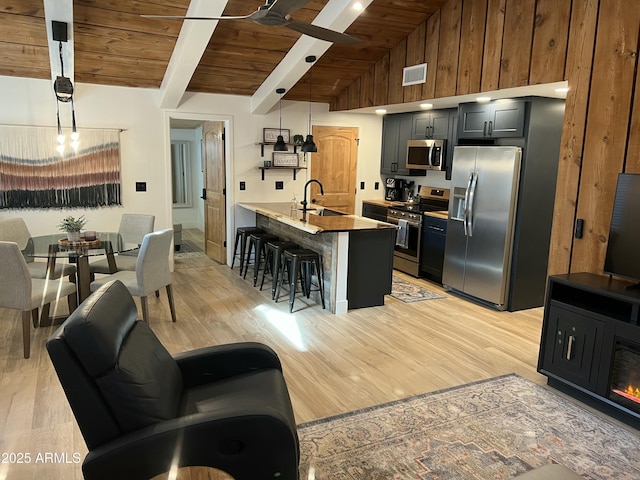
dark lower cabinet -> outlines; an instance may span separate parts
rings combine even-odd
[[[379,230],[355,231],[349,232],[349,242],[347,288],[348,309],[351,309],[384,305],[384,296],[391,293],[393,265],[393,254],[396,234],[394,229],[383,229]]]
[[[640,290],[631,288],[628,282],[588,273],[549,276],[547,289],[538,363],[538,371],[547,376],[550,385],[578,398],[635,427],[640,428]]]
[[[545,357],[543,361],[543,368],[547,371],[556,375],[576,385],[592,390],[597,389],[597,384],[605,325],[603,322],[583,313],[579,313],[557,305],[553,300],[548,313],[548,333],[545,339]]]
[[[447,220],[443,218],[438,218],[425,215],[423,220],[422,227],[420,262],[420,271],[423,275],[440,283],[442,282],[442,275],[446,238]]]
[[[375,204],[362,201],[362,216],[373,219],[378,221],[387,222],[387,207],[385,206]]]

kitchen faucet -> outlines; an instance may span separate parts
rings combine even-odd
[[[314,182],[318,184],[320,188],[320,191],[321,195],[324,195],[323,186],[320,181],[316,179],[312,179],[308,181],[307,181],[304,187],[304,197],[302,203],[301,201],[302,209],[303,219],[305,218],[307,210],[307,188],[310,183]]]

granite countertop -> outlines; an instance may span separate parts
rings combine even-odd
[[[363,200],[363,203],[367,203],[380,206],[389,207],[404,205],[405,202],[397,201],[391,201],[380,199],[372,199],[370,200]]]
[[[315,234],[325,232],[341,232],[388,229],[397,229],[396,225],[378,221],[371,219],[349,214],[339,215],[322,216],[307,212],[306,219],[302,219],[302,210],[296,210],[295,219],[290,216],[291,203],[243,203],[236,204],[239,206],[254,212],[277,220],[283,223],[299,229],[308,233]]]
[[[437,218],[439,218],[447,220],[448,218],[448,211],[432,211],[428,212],[424,212],[425,215]]]

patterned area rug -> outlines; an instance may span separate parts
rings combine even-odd
[[[446,296],[438,293],[427,290],[418,285],[406,281],[394,275],[392,279],[392,289],[391,296],[407,303],[433,299],[447,298]]]
[[[206,257],[205,253],[201,249],[201,248],[194,243],[188,240],[182,240],[180,251],[174,252],[174,258],[187,258]]]
[[[406,399],[300,425],[299,432],[301,443],[301,479],[329,480],[452,479],[511,479],[525,472],[550,463],[559,463],[588,479],[640,479],[640,436],[605,420],[546,389],[514,374],[500,377]]]

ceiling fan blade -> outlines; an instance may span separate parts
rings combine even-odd
[[[322,27],[293,20],[290,20],[285,26],[298,32],[315,38],[338,44],[343,44],[347,45],[352,44],[357,44],[362,42],[361,40],[347,34],[342,33]]]
[[[174,16],[152,15],[140,15],[141,17],[159,19],[178,20],[237,20],[248,19],[252,15],[240,16],[232,16],[210,17],[204,17],[182,16]]]
[[[273,4],[269,8],[270,12],[277,13],[283,16],[288,15],[306,5],[311,0],[275,0]]]

